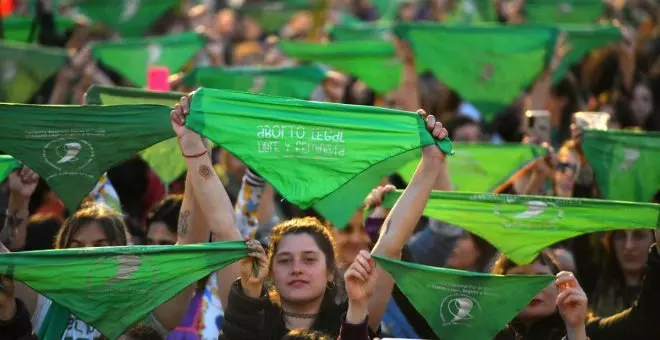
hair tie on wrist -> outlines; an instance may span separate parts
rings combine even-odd
[[[204,150],[203,152],[197,154],[191,155],[187,155],[182,152],[183,157],[188,158],[196,158],[200,157],[204,155],[208,152],[208,150]]]

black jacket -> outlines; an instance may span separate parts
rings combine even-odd
[[[24,303],[20,300],[16,298],[16,307],[17,305],[16,313],[13,319],[6,321],[0,321],[0,340],[37,340],[36,335],[33,335],[30,313]]]
[[[219,339],[224,340],[281,340],[290,330],[286,327],[281,308],[270,301],[264,288],[261,297],[257,299],[249,297],[244,294],[239,279],[232,285],[229,295],[227,308],[225,310],[223,325]],[[349,306],[345,303],[338,305],[329,294],[326,294],[318,316],[310,329],[329,335],[335,340],[339,335],[343,316]]]

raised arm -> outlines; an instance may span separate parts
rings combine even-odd
[[[183,97],[172,112],[172,122],[180,142],[181,150],[186,158],[190,180],[188,184],[192,187],[194,195],[201,211],[213,235],[213,240],[222,241],[242,240],[241,235],[234,225],[235,221],[234,212],[230,199],[214,170],[210,159],[207,155],[208,151],[200,135],[185,127],[185,118],[189,112],[189,101],[192,96],[188,95],[187,97]],[[226,267],[219,272],[218,278],[219,294],[222,303],[225,307],[232,282],[239,276],[239,265],[235,263]]]
[[[39,178],[37,174],[24,165],[22,168],[11,173],[8,180],[9,182],[10,193],[9,204],[6,213],[4,227],[0,233],[0,252],[4,252],[20,250],[24,247],[29,214],[28,207],[30,198],[36,188]],[[13,295],[24,303],[30,313],[34,311],[37,301],[37,293],[33,290],[20,282],[16,282],[11,285],[15,286]]]
[[[385,220],[380,236],[372,252],[374,254],[385,256],[398,259],[405,244],[413,232],[421,216],[433,188],[437,182],[441,172],[446,171],[445,156],[436,145],[429,145],[422,150],[422,159],[411,181]],[[377,330],[390,297],[394,282],[389,274],[377,266],[376,273],[377,277],[374,292],[369,301],[369,324],[372,330]],[[447,132],[440,123],[435,121],[435,117],[421,110],[417,112],[426,120],[428,130],[432,132],[433,136],[438,139],[446,138]]]

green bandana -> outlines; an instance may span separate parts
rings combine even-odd
[[[173,107],[185,93],[177,92],[161,92],[130,88],[100,86],[96,85],[92,85],[86,93],[87,104],[94,105],[119,105],[144,104],[163,105],[169,107]],[[176,138],[170,138],[154,145],[140,152],[141,158],[147,162],[150,167],[163,183],[170,184],[184,174],[187,168],[186,162],[184,158],[181,154],[178,142]]]
[[[524,8],[528,21],[532,23],[545,23],[549,24],[566,23],[594,23],[603,15],[605,8],[602,0],[526,0]]]
[[[18,169],[20,166],[19,162],[14,158],[8,155],[0,155],[0,183],[4,182],[4,180],[8,177],[10,173],[16,169]]]
[[[77,6],[78,10],[93,21],[103,23],[106,27],[119,33],[124,37],[141,37],[149,30],[153,23],[169,10],[174,8],[180,5],[181,0],[86,0]]]
[[[403,262],[374,255],[375,262],[392,275],[397,285],[415,308],[424,318],[440,339],[492,339],[530,302],[535,295],[552,283],[555,277],[548,275],[495,275],[441,268]]]
[[[449,23],[463,23],[468,24],[472,23],[493,22],[497,22],[497,12],[492,1],[474,0],[461,0],[455,7],[454,11],[442,22]]]
[[[415,0],[373,0],[372,2],[374,7],[380,15],[380,22],[393,22],[397,17],[402,6],[407,3],[414,2],[418,2]]]
[[[22,282],[78,317],[111,339],[117,339],[124,330],[140,320],[156,308],[172,298],[181,291],[205,276],[221,269],[247,255],[247,249],[243,241],[203,244],[168,246],[131,246],[35,251],[0,254],[0,273]],[[61,339],[61,332],[58,338],[56,334],[49,334],[47,339]]]
[[[654,132],[641,133],[626,131],[586,131],[583,138],[582,148],[590,165],[594,168],[595,177],[601,192],[607,199],[642,202],[649,202],[660,189],[660,133]]]
[[[161,141],[174,136],[169,118],[170,108],[165,106],[147,105],[117,106],[48,106],[0,104],[0,144],[5,152],[15,157],[39,174],[59,196],[70,211],[75,211],[79,203],[94,187],[101,176],[111,167],[131,157],[141,150]]]
[[[647,203],[634,203],[612,201],[533,196],[482,194],[448,192],[432,192],[423,214],[462,227],[488,241],[516,263],[521,264],[530,263],[544,249],[558,242],[587,233],[623,229],[653,229],[660,226],[660,205]],[[383,207],[392,207],[401,194],[401,190],[385,196]]]
[[[567,34],[568,43],[570,46],[570,50],[563,58],[557,70],[552,76],[555,83],[563,79],[566,74],[573,65],[579,62],[591,51],[605,46],[621,39],[621,31],[614,26],[608,25],[579,25],[563,24],[556,27]]]
[[[552,54],[558,30],[547,28],[519,26],[482,25],[478,26],[463,26],[432,24],[420,24],[400,25],[395,28],[396,32],[410,42],[415,54],[418,71],[430,70],[437,78],[459,93],[465,100],[473,104],[480,111],[486,122],[490,122],[496,113],[512,102],[528,88],[544,70]]]
[[[138,87],[146,87],[147,81],[147,72],[150,66],[165,66],[172,72],[177,72],[204,47],[205,41],[203,37],[195,33],[184,33],[176,35],[170,35],[154,38],[136,39],[99,43],[93,46],[93,56],[129,80]]]
[[[16,16],[1,19],[4,31],[4,39],[7,40],[22,42],[29,42],[30,34],[34,20],[32,17]],[[58,17],[55,23],[57,31],[61,33],[73,27],[76,23],[75,21],[62,17]],[[37,28],[33,37],[34,41],[36,39],[40,28]]]
[[[43,84],[47,80],[63,67],[68,62],[68,55],[64,49],[40,47],[36,45],[7,41],[0,41],[0,102],[24,103],[30,100]]]
[[[349,24],[334,25],[330,32],[333,38],[338,41],[364,41],[369,40],[384,41],[391,40],[393,26],[389,23],[358,22]]]
[[[370,40],[368,41],[344,41],[329,43],[321,43],[282,41],[279,46],[286,55],[301,61],[308,61],[326,64],[338,70],[352,75],[364,82],[370,88],[379,93],[385,93],[398,88],[401,79],[402,69],[402,63],[397,59],[395,48],[391,42]]]
[[[308,99],[314,90],[319,86],[326,76],[325,70],[316,65],[302,65],[304,66],[284,67],[245,68],[241,67],[224,68],[212,67],[199,67],[186,75],[182,83],[191,88],[199,86],[221,89],[249,92],[302,99]]]
[[[447,163],[452,183],[457,191],[472,192],[489,192],[505,182],[517,171],[542,154],[543,148],[519,144],[505,144],[499,145],[489,144],[455,143],[456,154]],[[419,163],[419,158],[409,163],[397,172],[405,182],[409,183]]]
[[[378,184],[382,178],[396,170],[399,165],[420,155],[420,147],[437,144],[444,153],[452,154],[451,142],[447,139],[436,141],[426,129],[425,122],[415,113],[372,107],[315,102],[202,88],[194,94],[189,115],[186,121],[187,126],[215,142],[236,156],[262,176],[288,200],[304,209],[313,206],[339,228],[343,228],[370,190]]]
[[[264,32],[269,33],[275,33],[284,27],[291,19],[295,14],[301,11],[310,11],[314,9],[314,5],[312,0],[297,1],[287,0],[271,1],[265,3],[260,3],[246,4],[239,9],[240,12],[256,21],[261,27]]]

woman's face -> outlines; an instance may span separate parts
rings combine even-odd
[[[623,272],[642,273],[645,267],[648,257],[648,250],[653,241],[653,235],[651,231],[647,230],[620,230],[613,233],[613,243],[617,261],[620,267]]]
[[[352,85],[350,89],[352,98],[354,98],[355,102],[354,104],[363,105],[368,105],[368,88],[365,83],[359,80]]]
[[[339,261],[343,266],[349,266],[355,259],[360,250],[369,250],[369,246],[371,241],[363,225],[361,212],[356,212],[345,228],[341,230],[336,228],[332,228],[333,236],[336,244]]]
[[[161,222],[154,222],[149,226],[147,236],[147,245],[174,245],[177,240],[177,236],[169,231],[169,229],[165,223]]]
[[[98,223],[94,222],[91,222],[79,228],[72,236],[68,248],[79,248],[98,247],[111,246],[110,241],[104,231]]]
[[[339,103],[343,98],[346,85],[346,77],[338,72],[329,72],[328,77],[324,80],[323,84],[323,88],[326,94],[327,100],[330,102]]]
[[[553,282],[536,295],[522,311],[518,314],[518,318],[523,321],[528,321],[537,320],[553,314],[556,310],[557,288]],[[511,269],[505,274],[509,275],[551,275],[553,274],[549,267],[543,264],[539,261],[535,261],[534,263],[522,266],[518,266]]]
[[[555,191],[556,196],[561,197],[572,197],[575,181],[580,168],[580,158],[576,151],[568,151],[566,152],[560,152],[558,156],[556,169],[554,173]]]
[[[643,125],[646,120],[651,113],[653,109],[653,104],[652,95],[650,90],[647,86],[642,84],[635,85],[633,92],[633,98],[630,107],[634,115],[636,120],[639,125]]]
[[[272,269],[275,286],[283,302],[292,303],[308,303],[322,298],[328,283],[333,277],[326,265],[326,256],[318,246],[313,237],[308,234],[292,234],[283,237],[278,246],[277,252],[273,257]]]
[[[479,142],[480,140],[481,132],[480,128],[478,124],[465,124],[457,128],[454,132],[454,136],[453,140],[463,142]]]
[[[454,248],[447,261],[447,267],[449,268],[463,270],[469,270],[475,268],[480,252],[472,238],[466,234],[458,240]]]

